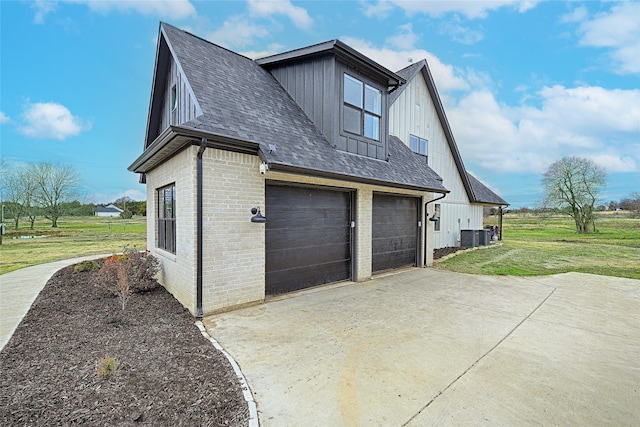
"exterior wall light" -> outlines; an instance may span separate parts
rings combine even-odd
[[[429,221],[431,221],[435,222],[439,221],[439,219],[436,215],[435,212],[429,219]]]
[[[259,207],[255,207],[251,209],[251,213],[255,216],[251,217],[251,222],[254,223],[266,223],[266,217],[265,217],[261,214],[260,209]]]

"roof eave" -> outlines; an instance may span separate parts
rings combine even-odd
[[[266,68],[269,68],[278,64],[296,61],[315,56],[323,55],[332,53],[345,62],[354,62],[369,69],[373,70],[378,74],[386,79],[389,87],[395,87],[404,84],[405,80],[400,76],[352,48],[339,40],[328,41],[290,51],[261,58],[255,60],[256,63]]]
[[[216,148],[224,150],[256,155],[259,155],[260,145],[257,143],[249,142],[221,136],[195,129],[179,126],[169,126],[156,139],[128,168],[128,170],[137,173],[146,173],[164,161],[177,153],[189,145],[200,145],[203,138],[207,140],[206,146],[209,148]]]
[[[361,183],[388,187],[408,190],[428,192],[443,194],[448,194],[450,191],[445,188],[431,188],[429,187],[381,180],[344,174],[333,172],[323,171],[285,164],[269,163],[269,170],[281,172],[326,178],[336,179],[344,181]]]

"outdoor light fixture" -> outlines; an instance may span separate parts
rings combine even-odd
[[[265,217],[261,214],[260,209],[259,207],[255,207],[251,209],[251,213],[254,215],[251,219],[252,224],[253,223],[266,223],[266,217]]]
[[[436,217],[435,211],[434,214],[429,218],[429,222],[430,221],[436,222],[440,220],[438,219],[440,218]]]

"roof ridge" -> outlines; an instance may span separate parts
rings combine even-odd
[[[239,53],[231,50],[225,47],[206,39],[194,34],[190,32],[163,21],[160,21],[160,27],[166,26],[171,28],[177,31],[179,31],[187,35],[202,41],[208,44],[245,59],[255,62],[255,60]]]

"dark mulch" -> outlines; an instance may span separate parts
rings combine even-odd
[[[240,385],[227,359],[204,338],[194,324],[194,317],[162,288],[132,295],[123,312],[118,298],[89,284],[91,272],[74,273],[71,266],[59,271],[51,278],[14,334],[0,354],[0,425],[40,425],[199,426],[225,426],[247,425],[249,416]],[[117,364],[115,372],[104,380],[97,373],[103,357],[114,358]]]
[[[445,248],[434,249],[434,259],[439,259],[445,256],[456,252],[463,249],[464,248],[456,247],[443,247]]]

